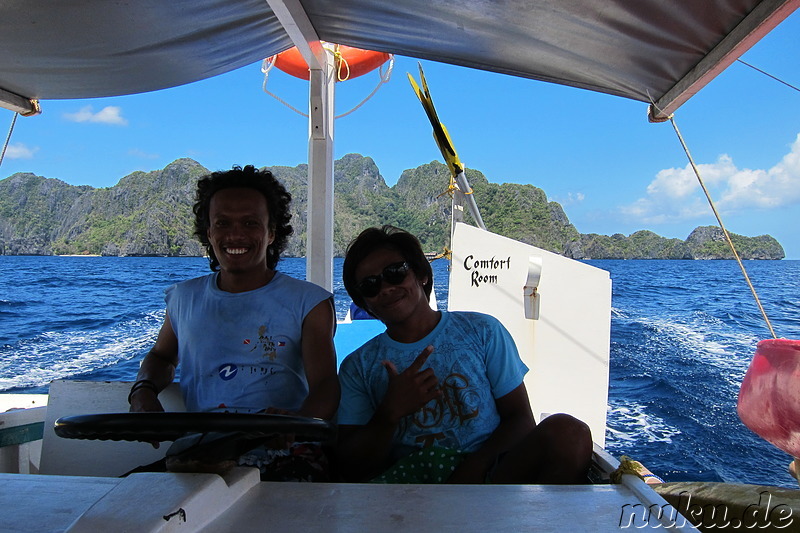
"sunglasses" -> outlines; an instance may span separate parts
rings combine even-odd
[[[360,281],[356,287],[363,297],[368,298],[374,298],[380,291],[383,280],[392,285],[398,285],[404,281],[410,268],[409,264],[404,261],[387,265],[379,275],[369,276]]]

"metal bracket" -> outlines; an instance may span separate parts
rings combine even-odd
[[[523,288],[524,313],[526,319],[538,320],[539,316],[539,308],[540,296],[538,292],[538,286],[540,281],[542,269],[542,257],[529,256],[528,269],[528,274],[525,286]]]

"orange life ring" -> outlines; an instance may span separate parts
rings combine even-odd
[[[334,62],[337,74],[337,81],[343,81],[361,76],[379,67],[390,59],[390,54],[383,52],[369,51],[343,45],[334,45]],[[309,67],[295,46],[271,58],[274,66],[288,74],[304,80],[309,80]]]

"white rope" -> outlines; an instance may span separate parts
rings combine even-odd
[[[2,165],[3,160],[13,132],[17,118],[19,114],[18,112],[15,112],[13,117],[9,131],[3,146],[2,151],[0,151],[0,165]]]
[[[268,76],[270,71],[274,66],[276,55],[263,60],[261,70],[264,75],[264,80],[262,86],[263,91],[267,94],[271,96],[291,110],[308,119],[308,114],[301,111],[296,108],[278,96],[267,89]]]
[[[338,119],[347,116],[358,109],[374,96],[381,86],[390,80],[394,65],[394,55],[390,53],[389,65],[385,74],[383,72],[383,66],[382,64],[379,70],[379,82],[369,95],[353,108],[342,114],[335,116]]]
[[[704,183],[699,171],[674,119],[673,114],[669,118],[680,142],[687,156],[691,166],[696,176],[722,231],[727,242],[741,270],[759,309],[773,338],[778,338],[762,305],[755,289],[737,252],[730,236],[722,221],[709,192]]]
[[[264,75],[264,80],[262,86],[263,91],[294,112],[308,119],[308,114],[301,111],[286,101],[276,94],[267,89],[268,78],[270,72],[275,65],[275,60],[276,56],[272,56],[263,60],[261,70]],[[336,119],[344,117],[352,113],[358,109],[374,96],[383,84],[388,83],[390,80],[394,65],[394,55],[390,53],[389,65],[384,75],[382,64],[379,70],[379,80],[376,86],[369,95],[358,104],[348,111],[334,117]],[[335,54],[335,52],[326,47],[322,47],[331,54]]]

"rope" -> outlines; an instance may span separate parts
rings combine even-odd
[[[342,81],[346,81],[350,76],[350,69],[349,65],[347,61],[344,57],[340,50],[340,45],[336,44],[333,51],[334,57],[334,65],[336,65],[337,73],[337,80],[341,82]],[[343,78],[342,74],[342,65],[347,69],[347,73]]]
[[[455,191],[458,190],[458,189],[451,174],[450,181],[450,182],[446,190],[441,193],[436,197],[439,198],[443,196],[448,195],[452,198],[453,198]]]
[[[761,69],[738,58],[737,61],[765,75],[793,89],[800,92],[800,88],[797,87],[773,75],[768,73]]]
[[[379,82],[369,95],[358,104],[350,110],[342,114],[336,116],[337,119],[346,116],[360,108],[363,105],[378,91],[381,86],[390,80],[392,71],[394,66],[394,54],[390,55],[389,65],[387,68],[386,74],[383,73],[383,66],[382,64],[379,70]]]
[[[609,474],[611,484],[622,484],[622,475],[633,475],[644,481],[646,484],[648,479],[654,480],[654,483],[664,483],[665,481],[657,475],[652,473],[639,462],[631,459],[630,457],[623,455],[620,459],[620,466],[615,470]]]
[[[1,166],[5,156],[5,154],[8,146],[14,129],[17,118],[19,113],[15,112],[13,116],[10,128],[2,149],[0,152],[0,164]]]
[[[762,305],[755,289],[738,254],[727,230],[724,225],[707,188],[706,187],[697,167],[674,119],[674,115],[669,118],[680,142],[687,156],[691,166],[696,176],[722,231],[729,246],[741,270],[759,309],[773,338],[777,338],[773,328]]]
[[[610,473],[610,480],[612,484],[620,484],[622,481],[622,476],[626,474],[636,476],[644,480],[644,476],[640,473],[646,470],[643,465],[639,462],[631,459],[630,457],[623,455],[620,459],[620,465],[617,469]]]
[[[439,194],[436,198],[439,198],[443,196],[448,195],[452,198],[456,190],[461,191],[455,182],[455,178],[454,178],[451,173],[450,182],[446,190]],[[466,192],[462,191],[463,194],[468,195],[474,194],[474,189],[470,186],[470,190]]]
[[[308,119],[308,114],[299,110],[278,96],[267,89],[267,85],[269,73],[274,66],[276,56],[272,56],[263,60],[261,70],[264,75],[264,80],[262,86],[263,91],[294,112]]]
[[[267,85],[269,73],[274,66],[276,56],[272,56],[263,60],[261,70],[264,75],[264,80],[262,86],[263,91],[294,112],[308,119],[308,114],[298,109],[274,93],[267,89]],[[394,65],[394,55],[390,55],[389,65],[384,75],[382,64],[379,70],[379,82],[369,95],[353,108],[346,112],[334,117],[336,119],[344,117],[354,112],[362,106],[375,95],[382,85],[389,82]],[[339,81],[344,81],[349,78],[350,73],[349,66],[344,58],[342,58],[337,45],[337,49],[333,50],[323,47],[327,51],[333,53],[335,58],[339,56],[341,60],[337,63],[338,67],[337,77]],[[347,66],[347,75],[343,80],[340,75],[342,62]]]
[[[429,262],[433,262],[433,261],[438,259],[445,258],[448,260],[452,260],[452,250],[451,250],[445,246],[444,245],[443,250],[443,251],[432,257],[429,261]]]

